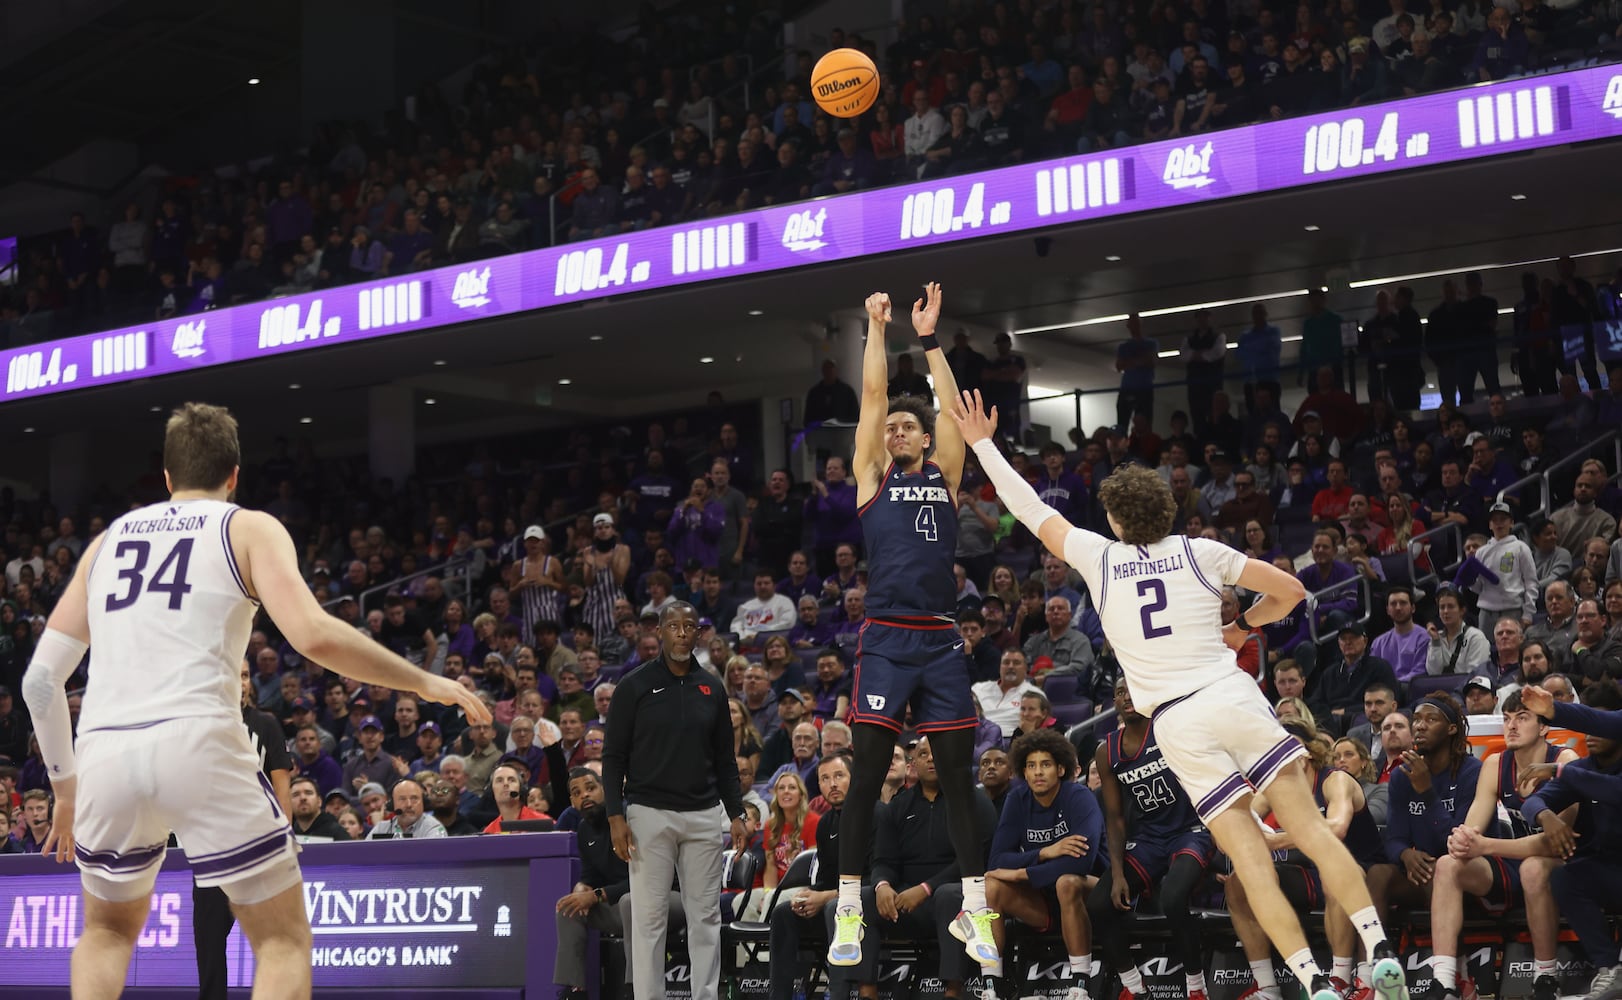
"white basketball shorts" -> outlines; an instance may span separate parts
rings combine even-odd
[[[1288,763],[1307,756],[1306,748],[1280,725],[1276,715],[1252,677],[1236,669],[1231,675],[1196,692],[1162,704],[1153,715],[1154,731],[1164,757],[1193,803],[1201,819],[1208,822],[1246,794],[1265,789]]]
[[[153,886],[171,830],[184,847],[198,885],[227,887],[296,862],[296,848],[287,817],[281,811],[250,742],[246,727],[239,721],[208,718],[182,718],[133,729],[95,731],[79,737],[75,832],[77,861],[85,887],[95,895],[125,900],[143,897]]]

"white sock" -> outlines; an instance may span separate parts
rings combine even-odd
[[[1132,993],[1134,997],[1140,997],[1146,995],[1146,990],[1143,978],[1138,968],[1134,966],[1128,970],[1123,971],[1118,974],[1123,986]]]
[[[1304,948],[1286,958],[1287,963],[1303,986],[1310,992],[1314,978],[1322,974],[1322,970],[1317,964],[1309,948]]]
[[[983,877],[966,877],[961,880],[963,895],[963,907],[965,911],[973,912],[987,908],[985,881]]]
[[[1558,967],[1557,960],[1552,959],[1547,961],[1534,958],[1535,970],[1535,977],[1540,976],[1556,976],[1558,973]]]
[[[1371,956],[1376,945],[1380,944],[1387,939],[1377,909],[1372,905],[1350,914],[1349,918],[1359,934],[1366,953]]]
[[[1090,954],[1069,955],[1070,975],[1075,976],[1090,976],[1092,961]]]
[[[1358,963],[1356,968],[1359,981],[1366,987],[1373,981],[1372,970],[1372,962],[1366,960]]]
[[[1332,968],[1331,975],[1345,983],[1351,983],[1353,975],[1354,961],[1352,957],[1337,956],[1332,956]]]
[[[1003,961],[1000,958],[994,965],[982,967],[982,975],[993,977],[1001,978],[1004,973]]]
[[[862,884],[860,878],[852,878],[840,876],[838,886],[838,908],[850,907],[857,910],[861,909],[861,892]]]
[[[1207,989],[1203,971],[1185,975],[1187,991],[1190,995],[1196,992],[1203,992]]]
[[[1432,973],[1439,986],[1448,991],[1457,988],[1457,958],[1452,956],[1433,955],[1430,961]]]
[[[1270,957],[1260,961],[1249,962],[1252,971],[1255,984],[1270,1000],[1280,1000],[1281,994],[1275,976],[1273,964]]]

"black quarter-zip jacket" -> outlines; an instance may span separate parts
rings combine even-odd
[[[677,676],[662,656],[631,671],[621,679],[611,700],[602,758],[606,814],[623,815],[626,803],[679,812],[703,811],[721,802],[729,818],[741,817],[744,811],[734,755],[731,719],[723,682],[691,661],[688,673]]]

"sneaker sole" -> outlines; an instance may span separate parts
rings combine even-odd
[[[826,957],[827,964],[838,967],[852,967],[860,964],[863,959],[859,947],[853,956],[836,955],[831,948]]]
[[[1374,964],[1371,975],[1373,980],[1372,987],[1379,1000],[1409,1000],[1409,993],[1406,983],[1405,972],[1400,962],[1390,958],[1384,958]]]
[[[1000,955],[984,956],[970,949],[969,944],[963,932],[960,928],[958,921],[954,919],[949,925],[948,929],[950,934],[965,947],[966,954],[983,968],[988,968],[994,966],[1001,960]]]
[[[1311,1000],[1342,1000],[1341,995],[1338,991],[1332,988],[1324,988],[1311,993]]]

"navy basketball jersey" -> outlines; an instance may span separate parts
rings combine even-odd
[[[1363,807],[1355,812],[1350,822],[1343,842],[1354,858],[1365,868],[1385,860],[1384,845],[1379,829],[1368,809],[1366,800]],[[1332,767],[1319,770],[1314,781],[1313,795],[1320,811],[1327,812],[1327,798],[1324,791],[1325,782],[1331,774],[1336,773]]]
[[[1122,746],[1123,730],[1117,730],[1109,734],[1107,742],[1110,769],[1123,788],[1124,797],[1132,806],[1131,839],[1172,838],[1202,825],[1191,801],[1164,759],[1151,726],[1136,754],[1126,758]]]
[[[865,608],[869,618],[933,616],[955,617],[956,584],[953,570],[958,531],[956,506],[946,478],[937,464],[926,460],[917,472],[904,473],[891,462],[875,495],[859,511],[869,569]]]
[[[1498,799],[1509,819],[1506,839],[1517,839],[1527,837],[1542,830],[1533,817],[1525,817],[1522,812],[1525,799],[1517,791],[1518,767],[1514,752],[1506,749],[1499,754],[1498,776],[1499,786]],[[1555,763],[1563,748],[1547,743],[1543,763]]]

